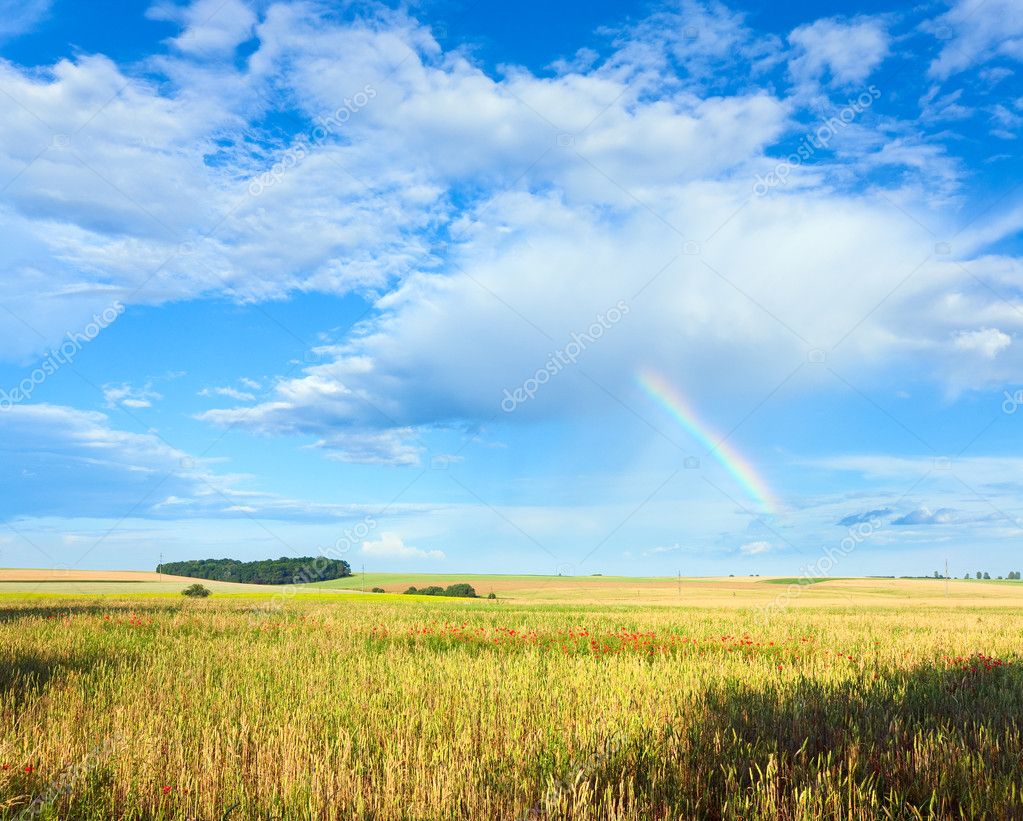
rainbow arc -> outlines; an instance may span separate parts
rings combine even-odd
[[[778,507],[774,494],[750,462],[724,438],[717,435],[710,426],[703,422],[678,390],[659,374],[645,368],[638,373],[637,380],[642,389],[668,413],[689,434],[707,449],[708,454],[717,460],[764,512],[775,513]]]

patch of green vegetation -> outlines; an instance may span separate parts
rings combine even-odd
[[[780,578],[763,579],[761,583],[768,584],[792,585],[793,584],[806,586],[826,581],[832,581],[839,580],[845,577],[786,577]]]
[[[306,557],[288,557],[246,562],[233,559],[211,559],[193,560],[159,564],[156,569],[157,573],[219,581],[268,585],[303,584],[352,576],[350,565],[345,561],[310,556]]]
[[[647,582],[676,582],[676,577],[574,576],[531,574],[453,574],[374,572],[361,573],[357,572],[351,576],[332,580],[312,583],[307,586],[329,589],[368,589],[372,586],[444,585],[462,582],[467,579],[478,587],[485,587],[485,582],[492,581],[518,583],[541,583],[570,581],[574,579],[601,584],[606,583],[610,586],[624,582],[630,585]],[[685,576],[683,580],[692,580]]]
[[[477,594],[474,588],[465,582],[449,585],[446,589],[439,586],[431,586],[421,589],[411,586],[405,591],[405,595],[417,595],[440,596],[463,598],[478,598]]]

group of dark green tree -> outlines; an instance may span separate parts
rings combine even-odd
[[[403,593],[410,595],[426,595],[455,597],[476,598],[478,596],[474,588],[469,583],[459,583],[450,585],[446,588],[434,585],[418,589],[412,585]],[[496,594],[490,593],[488,597],[492,599],[496,598]]]
[[[350,566],[346,561],[329,559],[321,556],[271,559],[247,562],[231,559],[210,559],[165,563],[157,566],[157,573],[219,581],[272,585],[291,584],[301,584],[347,577],[352,575]]]

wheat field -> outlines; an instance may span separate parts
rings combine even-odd
[[[9,597],[0,604],[0,812],[3,818],[136,819],[377,819],[1002,818],[1023,816],[1023,744],[1018,720],[1023,699],[1019,649],[1023,617],[1017,609],[920,607],[678,608],[595,604],[566,606],[333,594],[297,600]]]

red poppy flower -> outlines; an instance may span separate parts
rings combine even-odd
[[[23,768],[25,773],[29,773],[33,772],[33,768],[34,769],[32,765],[27,765]]]
[[[169,785],[165,785],[161,788],[164,795],[168,794],[172,791],[172,787]]]

